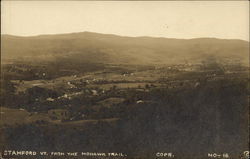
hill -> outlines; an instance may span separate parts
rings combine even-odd
[[[17,60],[15,59],[46,61],[56,61],[61,59],[65,59],[75,61],[95,63],[127,64],[172,64],[188,62],[189,63],[198,63],[212,57],[219,61],[225,62],[236,61],[241,63],[248,64],[249,42],[241,40],[230,40],[211,38],[183,39],[155,38],[157,37],[127,37],[108,34],[103,34],[88,32],[83,32],[77,33],[51,35],[41,35],[37,36],[23,37],[8,35],[1,35],[1,45],[2,59],[5,60]]]

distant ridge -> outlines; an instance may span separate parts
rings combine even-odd
[[[1,37],[8,37],[25,38],[43,37],[54,36],[62,36],[77,35],[81,35],[79,34],[85,35],[83,34],[88,35],[88,34],[91,35],[108,36],[114,36],[126,38],[146,38],[163,39],[170,39],[175,40],[173,39],[180,40],[196,40],[209,39],[226,40],[236,40],[248,42],[248,41],[240,39],[226,39],[214,37],[207,37],[189,38],[180,39],[178,38],[172,38],[157,36],[128,36],[113,34],[103,33],[99,33],[88,31],[85,31],[81,32],[73,32],[69,33],[51,34],[43,34],[27,36],[14,35],[10,34],[1,34]]]
[[[1,35],[1,42],[2,46],[1,51],[2,60],[8,59],[13,60],[22,58],[24,60],[59,60],[62,58],[70,58],[73,62],[74,59],[91,62],[111,63],[118,64],[165,64],[182,63],[187,60],[190,63],[195,63],[200,62],[211,56],[220,61],[239,61],[244,64],[248,63],[249,47],[249,42],[243,40],[235,39],[202,38],[186,39],[178,39],[159,37],[150,37],[146,36],[134,37],[122,36],[110,34],[103,34],[91,32],[81,32],[77,33],[53,34],[30,36],[25,36]]]

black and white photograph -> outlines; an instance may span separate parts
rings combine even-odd
[[[1,5],[1,68],[0,159],[249,159],[249,154],[249,34],[249,1],[78,1],[64,0],[60,1],[2,0]]]

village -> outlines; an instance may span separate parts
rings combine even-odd
[[[4,67],[5,75],[2,91],[5,95],[1,96],[2,100],[0,129],[4,132],[4,143],[12,141],[16,144],[8,149],[13,149],[17,146],[22,146],[22,139],[30,139],[29,150],[39,141],[43,148],[38,150],[59,152],[64,151],[95,152],[96,148],[103,152],[121,152],[133,156],[133,147],[139,147],[143,149],[157,149],[158,143],[166,142],[166,147],[180,147],[171,138],[189,143],[189,139],[185,137],[196,133],[194,141],[199,144],[204,133],[208,133],[215,139],[219,128],[214,126],[218,122],[224,126],[220,129],[230,129],[237,134],[239,129],[231,129],[231,127],[239,127],[237,120],[231,119],[231,115],[237,119],[242,117],[247,111],[242,108],[235,107],[236,103],[244,107],[244,100],[249,68],[235,64],[205,63],[146,66],[116,65],[111,64],[88,71],[76,70],[69,71],[65,75],[65,70],[47,70],[45,66],[36,66],[33,62],[33,66],[10,64]],[[35,73],[27,79],[23,77],[26,71]],[[133,143],[131,149],[123,149],[126,142]],[[58,148],[50,143],[50,139],[62,146]],[[210,138],[203,142],[214,142]],[[15,132],[21,132],[22,136],[16,135]],[[223,130],[222,134],[228,135]],[[227,143],[226,138],[222,143]],[[63,144],[66,139],[68,144]],[[230,113],[230,118],[226,117]],[[175,153],[174,149],[170,151]],[[148,144],[147,141],[153,142]]]
[[[179,65],[165,66],[143,67],[137,68],[124,66],[120,68],[116,66],[112,65],[102,70],[81,73],[68,76],[63,76],[56,78],[50,79],[46,79],[47,71],[41,71],[35,74],[42,79],[28,80],[11,80],[15,85],[16,90],[14,95],[23,100],[23,102],[16,105],[14,107],[19,109],[19,111],[27,111],[27,121],[41,123],[52,122],[50,123],[70,122],[82,120],[96,120],[112,118],[120,118],[119,113],[117,115],[116,111],[121,111],[123,105],[133,104],[138,105],[153,102],[147,99],[147,97],[152,91],[160,89],[175,90],[189,88],[197,88],[208,83],[206,82],[227,78],[225,77],[231,78],[237,72],[224,66],[216,67],[212,66],[208,67],[201,64],[181,64]],[[25,68],[20,68],[20,64],[19,66],[8,67],[10,72],[25,71]],[[26,71],[31,71],[29,67]],[[242,69],[243,72],[247,70]],[[131,94],[137,94],[134,96]]]

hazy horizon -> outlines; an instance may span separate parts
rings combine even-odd
[[[62,34],[67,33],[82,32],[86,31],[107,34],[113,34],[122,36],[137,37],[144,36],[183,39],[204,38],[204,37],[224,39],[237,39],[249,41],[249,1],[186,1],[182,2],[172,1],[122,1],[118,2],[114,1],[1,1],[1,34],[6,34],[18,36],[32,36],[48,34]]]
[[[202,37],[186,38],[178,38],[170,37],[172,38],[167,37],[157,36],[133,36],[121,35],[110,33],[103,33],[87,31],[83,31],[81,32],[73,32],[57,33],[40,34],[34,35],[20,35],[6,34],[2,34],[0,35],[20,37],[22,38],[29,37],[47,36],[60,35],[77,34],[80,33],[90,33],[97,34],[110,35],[122,37],[135,38],[144,38],[142,37],[149,38],[159,38],[172,39],[183,40],[200,39],[212,39],[229,40],[240,40],[248,42],[250,41],[246,39],[241,39],[237,38],[239,39],[234,38],[230,39],[221,38],[213,37]]]

